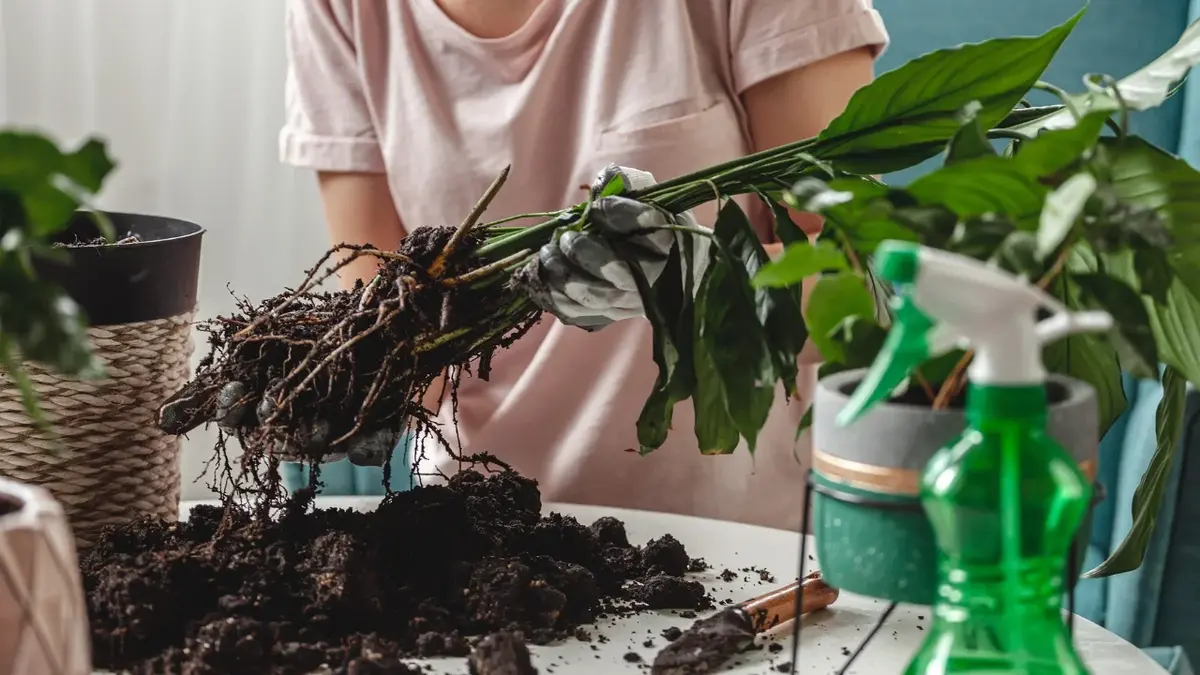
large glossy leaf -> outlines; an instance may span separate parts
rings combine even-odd
[[[697,395],[712,390],[704,402],[706,411],[722,398],[726,415],[736,433],[746,440],[749,450],[754,451],[758,434],[765,422],[775,394],[776,369],[747,290],[748,284],[739,275],[736,267],[727,258],[721,257],[714,260],[706,273],[703,304],[697,303],[699,330],[693,346],[696,356]],[[697,435],[704,452],[728,452],[734,448],[727,444],[726,429],[708,438],[701,438]],[[698,424],[716,423],[699,419]]]
[[[808,331],[801,309],[798,292],[794,289],[758,287],[753,289],[750,301],[757,317],[768,352],[774,365],[774,378],[782,381],[789,396],[796,395],[797,366],[796,359],[807,341]],[[735,201],[729,200],[720,212],[714,230],[714,235],[724,253],[733,258],[733,278],[744,288],[750,287],[752,281],[769,262],[769,258],[753,229],[749,220]]]
[[[693,341],[693,362],[695,377],[695,387],[693,395],[694,428],[700,451],[704,454],[731,454],[738,446],[739,434],[727,408],[727,394],[723,380],[714,362],[714,345],[702,337],[709,299],[713,295],[710,291],[716,266],[711,264],[699,287],[695,303],[695,319]]]
[[[1134,73],[1118,81],[1117,88],[1126,106],[1133,110],[1147,110],[1161,105],[1174,90],[1174,86],[1200,61],[1200,22],[1195,22],[1185,30],[1179,41],[1158,58]],[[1014,129],[1032,136],[1046,128],[1065,128],[1073,125],[1075,120],[1071,112],[1064,109],[1055,114],[1014,126]],[[1074,98],[1073,103],[1081,113],[1118,110],[1120,105],[1115,98],[1101,91],[1095,91]]]
[[[1004,119],[1037,81],[1081,16],[1081,12],[1041,36],[1004,38],[931,52],[879,77],[854,95],[843,113],[832,122],[821,135],[821,152],[814,153],[841,166],[847,161],[868,160],[884,151],[910,148],[927,158],[937,154],[960,127],[959,112],[974,101],[980,103],[977,115],[981,125],[989,128]]]
[[[1175,274],[1196,297],[1200,297],[1200,173],[1183,160],[1157,148],[1139,137],[1128,137],[1123,141],[1105,138],[1105,146],[1111,166],[1113,187],[1116,196],[1124,203],[1155,209],[1165,218],[1174,242],[1169,248],[1168,259]]]
[[[1130,531],[1109,557],[1101,564],[1084,575],[1089,578],[1104,577],[1136,569],[1141,565],[1153,534],[1167,484],[1169,480],[1182,427],[1186,404],[1186,380],[1176,369],[1167,367],[1162,376],[1163,395],[1156,412],[1156,447],[1148,467],[1135,491],[1132,502],[1133,520]]]
[[[1200,333],[1200,301],[1177,277],[1168,290],[1165,304],[1160,305],[1143,292],[1142,299],[1148,313],[1160,360],[1180,371],[1190,383],[1200,384],[1200,340],[1195,339]],[[1104,256],[1104,270],[1142,293],[1141,285],[1130,252],[1124,252],[1120,254]]]
[[[1040,212],[1047,192],[1046,188],[1021,171],[1013,161],[1001,157],[992,156],[978,158],[943,167],[919,178],[907,187],[907,191],[925,205],[945,205],[963,219],[988,214],[1001,214],[1017,218],[1029,217]]]

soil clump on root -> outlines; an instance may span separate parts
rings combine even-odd
[[[689,562],[681,543],[665,535],[643,548],[630,546],[621,523],[610,517],[590,526],[558,514],[541,516],[541,498],[535,482],[508,471],[488,475],[466,470],[442,486],[422,487],[388,496],[376,511],[309,510],[311,491],[295,496],[278,520],[265,522],[233,508],[198,507],[184,524],[146,521],[109,528],[81,563],[97,667],[122,672],[239,675],[243,673],[420,673],[404,660],[422,656],[467,656],[476,636],[515,632],[534,645],[568,638],[600,615],[643,610],[647,601],[659,607],[696,610],[712,604],[698,584],[673,575]]]

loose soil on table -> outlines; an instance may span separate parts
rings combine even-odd
[[[537,483],[507,471],[487,476],[468,470],[446,484],[389,495],[376,511],[310,510],[311,493],[295,497],[276,522],[263,523],[240,511],[198,506],[186,523],[141,522],[108,529],[82,562],[96,668],[136,672],[238,675],[242,673],[420,673],[402,660],[423,656],[467,656],[475,637],[505,631],[537,645],[569,637],[601,615],[656,608],[705,609],[713,605],[700,583],[681,578],[695,564],[678,541],[667,534],[643,547],[630,546],[621,521],[608,517],[588,526],[560,514],[542,515]],[[508,638],[494,638],[490,654],[521,654]]]

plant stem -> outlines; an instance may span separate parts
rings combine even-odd
[[[489,264],[472,270],[457,277],[445,279],[440,282],[450,286],[467,284],[487,277],[496,272],[503,271],[511,266],[521,262],[532,254],[531,250],[526,249]]]
[[[510,172],[511,165],[504,168],[477,203],[429,267],[427,272],[434,278],[440,277],[447,263],[469,231],[473,228],[482,214],[490,204],[504,184]]]

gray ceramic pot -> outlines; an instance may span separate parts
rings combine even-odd
[[[829,376],[819,381],[814,402],[812,523],[822,571],[831,585],[853,593],[917,604],[933,604],[935,591],[936,551],[932,530],[919,501],[920,474],[933,453],[962,433],[966,421],[963,410],[935,410],[921,405],[880,403],[852,426],[839,427],[836,418],[867,371],[858,369]],[[1048,383],[1050,406],[1047,431],[1078,461],[1086,476],[1095,480],[1099,442],[1096,395],[1089,385],[1070,378],[1051,376]],[[1091,515],[1080,528],[1080,546],[1085,545]]]

